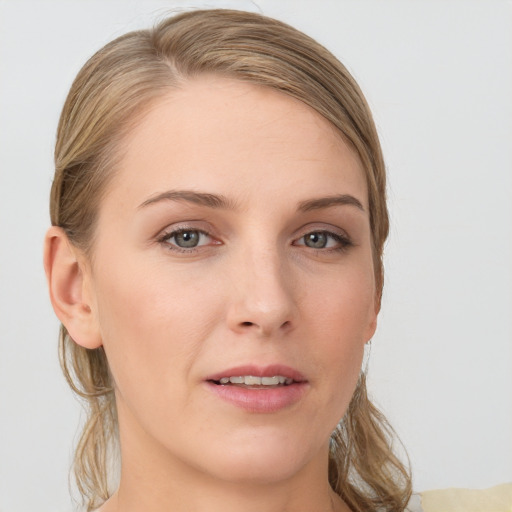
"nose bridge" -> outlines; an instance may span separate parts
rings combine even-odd
[[[280,250],[277,244],[268,243],[262,244],[261,239],[259,244],[248,244],[240,252],[235,266],[240,270],[236,274],[235,292],[230,309],[230,324],[233,329],[246,331],[250,330],[264,336],[269,336],[277,332],[290,329],[295,321],[295,309],[294,284],[284,250]]]

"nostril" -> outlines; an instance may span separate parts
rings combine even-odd
[[[245,321],[240,323],[240,326],[246,328],[247,328],[259,325],[258,324],[253,322],[247,321]],[[283,329],[287,329],[291,324],[291,322],[289,321],[285,321],[281,326],[280,328]]]

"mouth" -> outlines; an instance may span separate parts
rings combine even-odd
[[[282,387],[294,384],[307,382],[307,379],[297,370],[288,366],[279,364],[263,366],[250,365],[239,366],[222,371],[209,376],[205,380],[214,384],[222,386],[233,386],[268,389],[274,387]]]
[[[302,400],[309,387],[307,379],[298,371],[284,365],[276,365],[260,367],[250,365],[229,369],[207,377],[205,381],[207,388],[216,396],[229,403],[250,413],[272,413],[289,407]]]
[[[238,376],[223,377],[217,380],[209,380],[217,385],[226,386],[234,386],[251,389],[269,389],[288,386],[295,382],[293,379],[282,375],[276,375],[268,377],[262,377],[251,375],[236,375]]]

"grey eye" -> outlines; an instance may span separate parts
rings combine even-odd
[[[199,244],[201,235],[200,231],[194,230],[183,231],[179,232],[172,236],[176,245],[181,248],[194,248]]]
[[[328,235],[323,232],[313,232],[304,236],[304,244],[310,248],[321,249],[326,247],[328,242]]]

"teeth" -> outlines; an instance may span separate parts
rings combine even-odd
[[[264,385],[278,385],[279,383],[279,378],[278,376],[274,376],[272,377],[262,377],[261,380],[261,384]]]
[[[249,375],[247,376],[240,376],[224,377],[219,380],[220,384],[242,384],[250,386],[265,386],[288,385],[292,383],[293,379],[288,378],[279,375],[270,377],[260,377]]]
[[[262,380],[260,377],[250,376],[245,376],[244,379],[244,384],[247,385],[260,385],[262,384]]]

